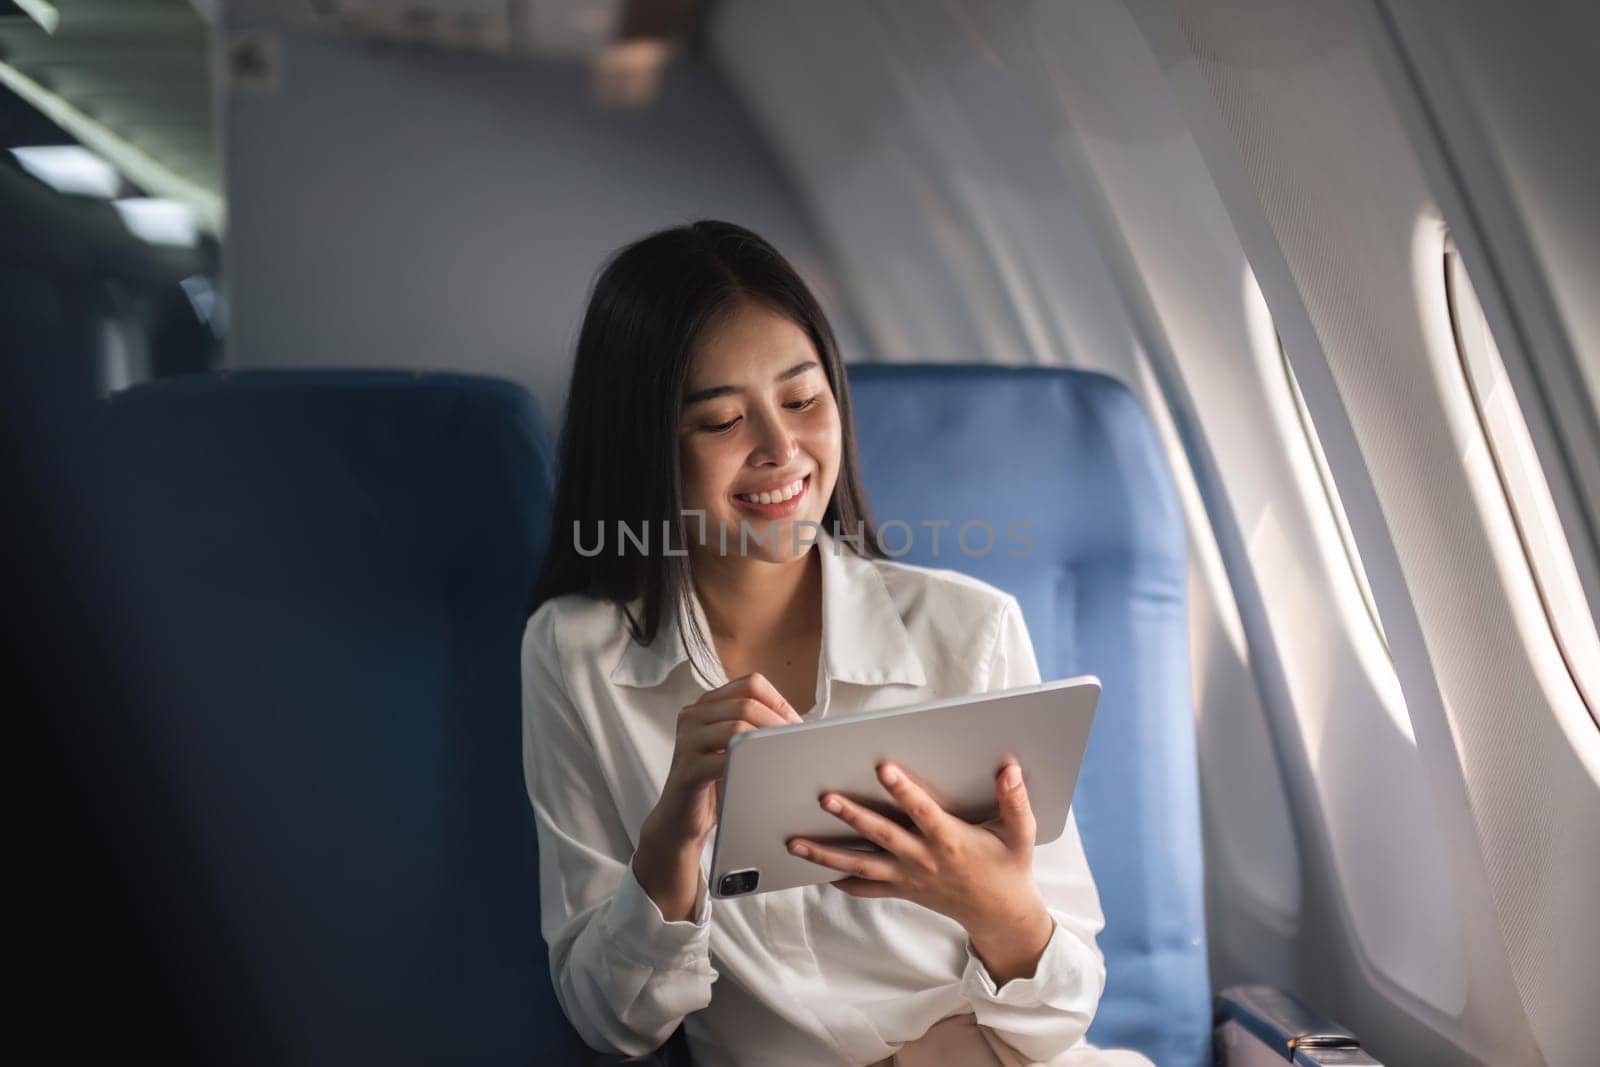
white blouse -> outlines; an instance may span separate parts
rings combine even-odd
[[[657,640],[647,647],[633,642],[618,606],[569,594],[543,603],[527,623],[521,650],[524,770],[537,825],[542,929],[558,999],[579,1034],[594,1048],[635,1056],[660,1046],[682,1021],[697,1066],[875,1064],[949,1015],[969,1012],[1028,1060],[1076,1063],[1104,985],[1104,961],[1094,939],[1104,919],[1073,817],[1058,840],[1034,850],[1034,873],[1056,926],[1033,975],[996,986],[957,922],[907,900],[857,898],[824,884],[713,902],[707,892],[711,847],[706,844],[694,919],[668,922],[635,878],[630,865],[641,825],[661,794],[672,755],[678,712],[727,679],[717,658],[695,660],[714,685],[708,686],[691,670],[675,611],[666,610]],[[959,572],[863,558],[823,531],[814,550],[822,553],[823,641],[814,707],[802,714],[807,721],[1040,682],[1040,673],[1016,598]],[[702,606],[692,598],[703,632],[709,635]],[[1023,761],[1025,774],[1050,773]]]

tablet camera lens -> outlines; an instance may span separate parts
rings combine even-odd
[[[759,874],[757,870],[751,869],[743,871],[733,872],[723,876],[720,882],[719,888],[721,896],[732,896],[752,892],[758,883]]]

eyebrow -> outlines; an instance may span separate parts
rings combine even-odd
[[[687,394],[682,402],[685,407],[707,400],[736,393],[741,391],[738,387],[725,385],[703,389]],[[814,360],[806,360],[792,366],[775,377],[774,382],[785,381],[820,365]]]

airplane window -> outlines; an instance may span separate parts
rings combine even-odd
[[[1459,252],[1450,244],[1445,255],[1446,292],[1457,350],[1485,438],[1546,615],[1566,666],[1591,714],[1600,724],[1600,639],[1586,601],[1573,557],[1519,404]]]
[[[1375,600],[1341,500],[1322,446],[1291,365],[1283,348],[1281,337],[1277,337],[1277,344],[1280,361],[1292,395],[1300,425],[1309,444],[1323,490],[1337,526],[1346,557],[1362,597],[1368,615],[1387,654],[1389,646],[1376,606]]]

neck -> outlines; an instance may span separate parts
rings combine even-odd
[[[821,624],[821,550],[814,546],[797,559],[781,562],[717,556],[707,553],[692,560],[693,581],[713,636],[741,644],[764,643],[798,634],[817,632]]]

